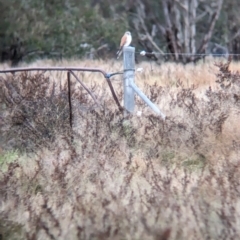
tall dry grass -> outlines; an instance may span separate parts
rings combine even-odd
[[[137,66],[144,69],[142,73],[136,72],[136,82],[147,95],[167,116],[165,121],[155,115],[140,99],[136,97],[136,111],[142,111],[142,117],[135,115],[125,118],[118,110],[104,80],[99,74],[85,73],[78,73],[79,78],[88,86],[99,101],[101,108],[97,107],[89,95],[72,78],[73,130],[69,126],[66,78],[66,73],[41,73],[6,75],[1,75],[1,116],[0,129],[1,133],[0,172],[0,236],[4,239],[232,239],[238,239],[240,235],[238,225],[240,213],[239,202],[239,167],[240,136],[239,132],[240,76],[235,71],[239,68],[237,63],[228,63],[215,65],[211,60],[195,65],[182,65],[167,63],[160,66],[142,63]],[[109,72],[119,71],[122,64],[118,62],[88,61],[39,62],[32,63],[32,66],[54,65],[99,67]],[[120,101],[122,96],[121,75],[111,79]]]

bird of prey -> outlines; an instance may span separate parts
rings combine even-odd
[[[129,46],[132,40],[132,37],[130,32],[128,31],[126,32],[124,32],[126,33],[122,36],[119,49],[117,53],[117,59],[119,58],[122,53],[123,47],[128,46]]]

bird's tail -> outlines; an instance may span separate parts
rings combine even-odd
[[[122,51],[122,47],[121,47],[116,54],[117,55],[117,59],[119,59],[120,55],[121,57]]]

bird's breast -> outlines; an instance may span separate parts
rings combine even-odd
[[[130,37],[127,37],[126,42],[124,45],[125,46],[129,46],[132,40],[132,39],[131,35]]]

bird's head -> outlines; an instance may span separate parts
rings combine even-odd
[[[131,36],[131,33],[128,31],[124,33],[127,34],[125,35]]]

